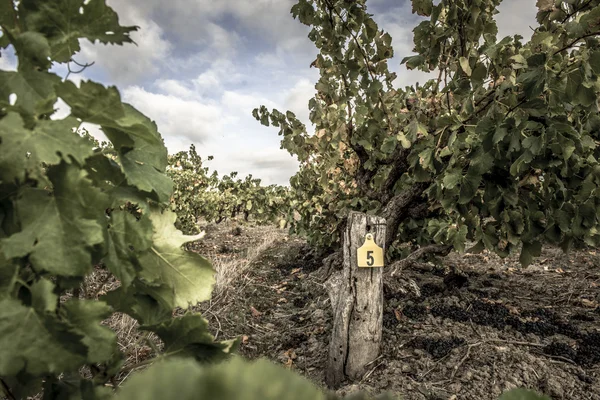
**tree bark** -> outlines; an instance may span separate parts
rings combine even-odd
[[[336,388],[347,378],[354,379],[361,378],[365,372],[366,366],[378,357],[381,343],[383,311],[383,268],[359,268],[357,261],[357,249],[364,244],[366,232],[373,233],[376,244],[385,250],[386,226],[385,219],[356,212],[350,212],[343,242],[343,254],[344,266],[342,270],[331,276],[325,284],[328,290],[333,308],[334,320],[331,341],[329,345],[328,367],[326,373],[326,382],[329,387]]]
[[[386,248],[389,248],[395,239],[398,231],[399,224],[409,215],[413,205],[420,199],[424,191],[430,185],[427,183],[418,183],[399,194],[395,195],[387,204],[383,210],[382,215],[387,222],[387,230],[385,244]]]

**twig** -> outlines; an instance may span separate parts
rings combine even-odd
[[[16,398],[15,397],[6,383],[1,377],[0,379],[0,383],[1,383],[4,394],[8,397],[9,400],[16,400]]]
[[[424,378],[436,368],[439,363],[449,357],[451,353],[448,353],[447,355],[436,361],[434,363],[432,367],[424,373],[419,376],[419,382],[422,382]]]
[[[486,342],[493,342],[510,344],[537,347],[545,347],[545,345],[543,344],[528,342],[516,341],[500,339],[487,339]]]
[[[361,380],[361,383],[368,379],[377,368],[384,364],[384,362],[382,362],[378,364],[365,374]]]
[[[420,258],[427,254],[438,254],[443,253],[450,249],[450,246],[444,245],[435,244],[433,245],[425,246],[420,248],[409,255],[404,259],[393,262],[390,266],[391,271],[391,276],[394,276],[398,270],[401,270],[415,261]]]
[[[538,354],[554,359],[574,365],[577,365],[577,363],[570,359],[566,357],[558,355],[552,355],[544,353],[538,353]]]
[[[216,341],[219,334],[222,330],[222,327],[219,318],[212,312],[207,310],[207,312],[213,316],[216,321],[218,325],[217,331],[216,332],[214,336],[214,340]]]
[[[472,344],[468,345],[467,351],[465,355],[460,361],[457,365],[454,366],[454,369],[451,375],[451,379],[455,379],[454,378],[458,370],[464,363],[468,358],[470,354],[471,348],[477,346],[481,345],[483,342],[479,342]]]
[[[562,48],[554,52],[553,55],[555,55],[563,51],[568,49],[578,42],[579,41],[585,38],[592,36],[600,35],[600,31],[596,31],[579,37],[568,44]]]

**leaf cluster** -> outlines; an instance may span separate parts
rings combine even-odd
[[[185,236],[173,226],[177,215],[164,209],[168,207],[173,185],[166,173],[167,151],[155,124],[132,106],[122,102],[118,89],[83,80],[78,86],[48,71],[56,63],[71,63],[79,48],[79,39],[118,45],[131,42],[130,34],[137,28],[120,26],[116,13],[101,0],[10,1],[0,2],[1,48],[12,46],[18,58],[17,71],[0,71],[0,376],[3,390],[9,398],[22,398],[43,390],[45,398],[96,398],[103,393],[105,385],[122,371],[124,356],[118,349],[115,333],[101,322],[118,311],[136,318],[142,330],[155,333],[161,342],[155,349],[161,359],[175,354],[199,360],[213,360],[227,355],[236,343],[217,343],[209,333],[206,322],[199,314],[179,312],[174,318],[175,309],[183,310],[210,298],[214,272],[209,262],[200,255],[183,251],[182,245],[201,236]],[[99,273],[110,276],[112,290],[102,296],[84,283],[90,276]],[[83,123],[98,124],[109,140],[109,144],[99,145],[81,127]],[[70,114],[62,119],[55,116],[55,105],[59,99],[70,107]]]

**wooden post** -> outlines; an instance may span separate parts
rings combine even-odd
[[[326,383],[331,388],[337,388],[346,378],[361,379],[366,371],[366,366],[377,358],[379,354],[382,334],[383,308],[383,268],[359,268],[357,264],[357,249],[364,244],[366,233],[372,233],[377,245],[385,250],[386,220],[382,218],[357,212],[350,212],[343,240],[343,270],[332,276],[326,283],[333,309],[334,320],[326,373]]]

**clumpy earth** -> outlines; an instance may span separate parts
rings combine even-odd
[[[387,275],[384,290],[384,324],[381,354],[369,367],[361,380],[348,383],[337,391],[343,394],[362,389],[375,395],[388,390],[408,400],[461,399],[494,399],[505,391],[519,386],[542,392],[554,399],[600,399],[600,256],[593,250],[578,250],[566,255],[559,249],[549,248],[528,268],[521,268],[517,258],[502,259],[485,252],[478,254],[451,254],[442,260],[442,265],[418,264],[392,277]],[[244,226],[239,229],[227,225],[211,227],[203,240],[194,244],[195,251],[214,259],[241,256],[262,243],[264,249],[249,260],[245,269],[209,302],[200,306],[218,339],[241,338],[240,353],[249,358],[265,357],[297,371],[323,387],[333,313],[322,279],[321,260],[301,239],[291,238],[276,228]],[[265,246],[264,235],[271,235],[272,241]]]

